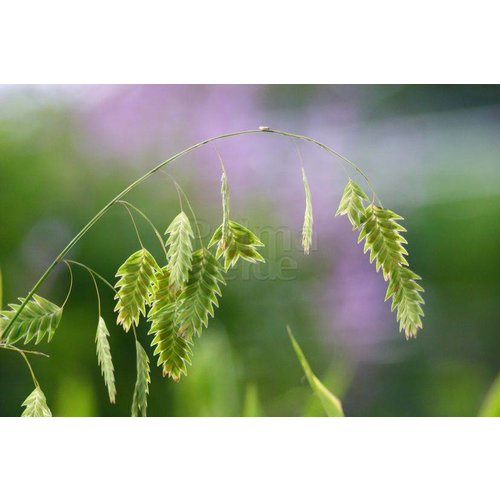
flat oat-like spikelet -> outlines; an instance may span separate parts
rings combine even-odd
[[[382,268],[384,279],[388,279],[392,270],[399,265],[409,265],[405,257],[408,253],[403,245],[407,243],[405,238],[399,233],[407,231],[396,221],[404,219],[390,210],[375,206],[374,204],[370,204],[365,211],[365,219],[358,238],[358,243],[365,240],[364,248],[364,252],[370,252],[370,263],[375,260],[377,271]]]
[[[190,339],[196,335],[200,335],[203,328],[207,326],[209,317],[213,317],[214,313],[214,307],[218,307],[218,301],[217,296],[221,295],[220,285],[225,283],[220,265],[216,258],[205,247],[193,252],[192,267],[188,281],[185,288],[179,297],[178,301],[176,322],[179,326],[179,334]]]
[[[424,300],[420,293],[425,291],[418,282],[421,278],[407,267],[397,266],[391,273],[388,286],[385,301],[392,297],[392,303],[391,310],[397,309],[397,319],[400,324],[400,331],[404,331],[407,338],[416,337],[418,329],[422,328],[422,322],[421,318],[424,314],[422,307]]]
[[[192,348],[192,341],[186,337],[179,336],[179,327],[175,321],[177,310],[174,302],[150,318],[151,324],[149,335],[155,335],[150,345],[155,347],[154,355],[158,357],[157,365],[162,367],[163,376],[167,376],[178,382],[182,375],[187,375],[187,366],[191,364]]]
[[[365,192],[353,180],[349,180],[344,190],[336,215],[347,215],[354,229],[357,229],[361,223],[365,213],[365,208],[363,204],[364,201],[368,201],[369,199]]]
[[[192,243],[193,233],[189,219],[182,210],[175,218],[167,229],[165,234],[169,234],[166,244],[168,247],[167,255],[168,261],[167,267],[170,274],[170,285],[176,290],[180,290],[188,278],[191,266],[192,250]]]
[[[99,318],[98,326],[96,334],[96,351],[99,365],[108,391],[110,402],[115,404],[116,391],[114,369],[108,337],[110,335],[104,320],[101,316]]]
[[[370,252],[370,262],[375,261],[377,270],[382,269],[384,279],[389,282],[385,300],[392,298],[392,310],[397,309],[397,319],[400,325],[400,330],[404,332],[407,338],[415,337],[422,324],[421,318],[424,314],[421,306],[424,302],[421,294],[424,290],[417,282],[421,278],[408,268],[406,257],[408,253],[403,245],[407,243],[406,239],[402,237],[400,233],[406,231],[397,221],[404,219],[392,211],[370,204],[366,209],[358,241],[365,240],[364,252]]]
[[[141,313],[144,317],[146,313],[146,306],[151,303],[153,287],[156,281],[156,273],[159,267],[154,258],[147,249],[143,248],[131,255],[119,269],[116,276],[120,278],[116,285],[117,292],[115,298],[117,301],[114,311],[118,313],[117,324],[121,324],[127,333],[133,324],[138,325]]]
[[[308,255],[312,244],[313,224],[313,216],[311,194],[308,181],[305,172],[304,168],[302,168],[302,176],[305,194],[306,207],[305,208],[304,220],[302,234],[302,244],[305,254]]]
[[[163,376],[171,377],[174,381],[179,381],[182,374],[187,375],[187,365],[191,365],[192,346],[192,342],[186,338],[179,336],[179,328],[175,320],[177,311],[176,295],[170,286],[170,278],[168,268],[164,267],[157,274],[158,278],[153,293],[154,298],[153,303],[148,315],[148,321],[152,323],[148,335],[154,335],[151,346],[155,347],[154,355],[158,356],[158,366],[162,366],[162,370]]]
[[[146,352],[140,343],[136,340],[136,356],[137,376],[134,391],[131,413],[134,418],[140,416],[145,417],[147,414],[147,399],[149,391],[150,377],[150,364],[148,356]]]
[[[224,168],[221,179],[222,208],[223,216],[223,223],[218,227],[209,243],[208,248],[217,245],[216,256],[217,259],[223,257],[225,271],[236,264],[240,257],[252,263],[261,262],[266,262],[256,249],[263,246],[263,244],[252,231],[237,222],[230,220],[230,192],[226,172]]]
[[[8,333],[6,340],[9,344],[13,344],[21,340],[26,344],[34,339],[37,345],[46,335],[49,342],[50,342],[60,322],[63,312],[63,308],[38,295],[34,294],[32,298],[21,311],[13,323]],[[17,313],[25,299],[19,297],[19,304],[9,304],[10,310],[0,311],[0,330],[3,330],[8,323]]]
[[[45,396],[40,387],[37,386],[21,405],[26,407],[21,416],[24,417],[52,417],[52,414],[47,404]]]
[[[247,228],[234,221],[229,221],[228,228],[228,232],[226,241],[223,240],[223,224],[216,230],[208,246],[209,248],[217,244],[216,258],[224,257],[224,269],[227,270],[235,265],[240,258],[252,263],[261,262],[265,262],[265,260],[257,250],[258,247],[263,247],[264,245],[254,233]]]

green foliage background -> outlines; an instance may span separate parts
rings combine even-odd
[[[299,245],[293,256],[299,264],[294,281],[242,279],[249,264],[241,262],[224,291],[216,317],[194,347],[193,366],[178,384],[163,378],[152,360],[148,415],[241,416],[251,397],[254,415],[322,415],[321,407],[312,395],[284,328],[289,323],[317,377],[341,399],[346,415],[371,416],[475,415],[500,369],[500,122],[500,87],[428,86],[376,87],[272,86],[259,89],[261,112],[244,120],[235,118],[246,111],[243,106],[219,119],[213,131],[193,134],[190,115],[183,121],[183,110],[192,106],[188,95],[178,103],[180,121],[176,134],[166,134],[153,146],[140,148],[129,157],[90,142],[81,119],[87,112],[66,97],[65,89],[2,88],[0,95],[0,264],[3,273],[4,303],[25,295],[55,254],[113,195],[151,166],[193,142],[218,133],[265,124],[315,136],[356,160],[370,176],[386,206],[405,216],[412,268],[423,277],[426,299],[424,326],[416,341],[405,341],[393,316],[387,324],[388,336],[376,356],[356,358],[338,342],[330,340],[312,305],[321,297],[310,293],[310,285],[322,280],[330,261],[342,258],[325,248],[304,258],[300,243],[300,222],[296,227]],[[35,357],[31,360],[54,416],[129,415],[136,373],[133,335],[116,326],[112,294],[102,286],[102,314],[108,326],[117,386],[116,405],[110,405],[95,354],[97,308],[94,287],[86,271],[75,269],[76,284],[52,343],[38,346],[51,360]],[[233,187],[235,166],[242,157],[229,146],[222,150],[232,192],[232,207],[236,220],[250,221],[249,226],[281,225],[283,211],[277,210],[272,191],[277,184],[271,170],[277,162],[292,162],[290,177],[281,175],[278,183],[298,185],[297,205],[303,210],[300,170],[292,149],[290,158],[283,156],[287,145],[278,140],[274,146],[253,139],[251,148],[265,148],[270,183],[259,190]],[[84,238],[70,257],[90,265],[111,281],[119,265],[139,246],[125,210],[118,206]],[[177,163],[172,173],[191,197],[195,210],[216,229],[221,220],[218,160],[208,153],[197,153]],[[29,374],[18,354],[1,350],[0,355],[0,416],[20,416],[22,403],[34,388]],[[157,176],[128,198],[147,213],[163,232],[179,211],[177,194],[166,176]],[[67,271],[61,265],[40,292],[59,305],[67,292]],[[327,171],[326,160],[303,152],[315,212],[318,208],[316,166]],[[343,118],[338,109],[357,109],[337,137],[326,132],[323,125]],[[337,172],[329,208],[333,220],[345,181]],[[152,233],[140,220],[142,238],[157,258],[162,253]],[[138,333],[153,360],[145,321]],[[304,116],[320,116],[319,123],[310,126]],[[349,238],[348,224],[334,228]],[[209,87],[193,89],[195,94],[215,92]],[[352,252],[363,252],[352,237]],[[213,176],[203,170],[208,162]]]

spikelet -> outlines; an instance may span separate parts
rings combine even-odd
[[[423,305],[424,301],[421,294],[424,290],[418,282],[421,278],[409,269],[406,257],[408,253],[404,245],[408,243],[401,233],[407,230],[398,222],[404,219],[392,211],[370,204],[365,208],[363,203],[369,199],[364,192],[354,181],[350,180],[344,190],[336,215],[347,215],[354,229],[360,229],[358,242],[364,241],[364,252],[370,252],[370,262],[375,262],[377,272],[382,269],[384,280],[389,282],[385,300],[392,298],[392,310],[397,310],[397,317],[400,327],[400,331],[404,331],[406,338],[416,337],[418,329],[422,328]]]
[[[221,267],[216,258],[207,249],[203,248],[193,252],[192,267],[189,278],[185,288],[178,298],[176,321],[179,327],[179,334],[187,339],[191,339],[196,335],[200,335],[203,328],[207,326],[209,317],[213,317],[214,313],[214,307],[218,307],[218,300],[217,296],[221,295],[220,285],[225,283],[222,273]]]
[[[182,210],[175,218],[167,229],[165,234],[169,235],[166,242],[168,247],[167,256],[168,262],[167,266],[170,276],[170,285],[176,290],[180,290],[187,281],[191,267],[192,243],[193,233],[189,219]]]
[[[133,324],[137,326],[141,315],[145,316],[146,312],[146,306],[150,304],[152,299],[152,292],[156,279],[156,273],[159,267],[154,258],[147,249],[143,248],[131,255],[119,269],[116,276],[120,278],[116,285],[117,291],[115,298],[117,301],[114,311],[118,313],[117,324],[121,324],[127,333]]]
[[[382,268],[384,279],[388,280],[391,272],[396,266],[401,265],[407,266],[408,263],[405,257],[408,253],[403,245],[407,243],[405,238],[399,233],[407,231],[396,221],[404,219],[390,210],[375,206],[374,204],[370,204],[365,211],[365,219],[360,231],[358,239],[358,243],[365,240],[364,248],[364,252],[370,252],[370,262],[376,261],[376,271]]]
[[[397,319],[400,325],[400,331],[404,331],[406,338],[416,337],[418,329],[422,328],[422,322],[421,318],[424,314],[422,307],[424,300],[420,294],[425,291],[418,282],[421,278],[407,267],[397,266],[391,273],[386,295],[385,301],[392,297],[391,310],[397,309]]]
[[[377,270],[382,269],[384,279],[389,281],[386,296],[386,300],[392,297],[392,310],[397,309],[397,319],[400,325],[400,331],[404,331],[406,338],[415,337],[419,328],[422,328],[421,316],[424,314],[421,306],[424,302],[421,293],[425,290],[416,282],[421,278],[408,268],[406,257],[408,253],[403,245],[407,243],[406,239],[402,237],[400,233],[406,231],[397,221],[404,219],[392,211],[370,204],[366,209],[358,241],[365,240],[364,252],[370,252],[370,262],[375,261]]]
[[[109,337],[109,332],[103,318],[99,317],[98,327],[96,334],[96,351],[99,365],[108,391],[110,402],[115,404],[116,391],[114,369],[108,337]]]
[[[21,416],[24,417],[52,417],[52,414],[47,404],[46,399],[44,394],[39,386],[37,386],[21,405],[26,407]]]
[[[304,220],[302,234],[302,245],[304,250],[304,254],[308,255],[312,244],[313,224],[313,216],[312,207],[311,194],[307,178],[305,172],[304,168],[302,168],[302,176],[305,194],[306,207],[305,208]]]
[[[158,357],[157,365],[162,367],[162,372],[163,376],[172,378],[175,382],[179,381],[182,375],[187,375],[187,367],[191,364],[192,348],[192,341],[186,337],[178,335],[179,328],[175,320],[177,312],[176,304],[174,303],[165,307],[151,319],[151,327],[148,335],[154,335],[151,346],[155,347],[154,355]]]
[[[365,209],[363,202],[369,200],[368,197],[362,189],[353,180],[349,180],[344,190],[336,215],[347,215],[354,229],[357,229],[361,223],[365,213]]]
[[[148,315],[148,320],[152,323],[148,334],[154,336],[152,341],[151,346],[155,347],[154,355],[158,356],[158,366],[162,366],[162,370],[163,376],[171,377],[175,382],[179,381],[182,375],[187,375],[187,366],[191,364],[192,346],[191,341],[178,335],[179,328],[175,321],[177,312],[176,294],[169,285],[170,280],[167,267],[163,267],[158,273],[157,283],[154,290],[154,301]]]
[[[48,343],[50,342],[60,322],[63,312],[63,308],[35,294],[22,310],[13,323],[8,332],[6,340],[9,344],[13,344],[21,340],[26,344],[35,338],[36,345],[40,342],[47,336]],[[24,301],[24,298],[19,298],[19,304],[9,304],[10,310],[0,311],[0,330],[4,330],[9,322],[15,315]]]
[[[136,358],[137,376],[134,391],[131,413],[134,418],[139,416],[146,417],[147,413],[147,398],[149,393],[150,375],[150,365],[147,353],[138,341],[136,341],[136,352],[137,360]]]
[[[236,264],[240,257],[243,259],[253,263],[260,262],[265,262],[263,258],[255,248],[264,246],[254,233],[247,228],[234,221],[230,220],[230,192],[226,173],[224,167],[221,179],[222,208],[223,216],[223,222],[215,232],[207,248],[217,244],[216,259],[223,257],[225,271]]]
[[[216,257],[218,259],[222,257],[224,260],[224,267],[225,271],[234,266],[240,258],[252,263],[261,262],[265,262],[265,260],[256,249],[256,248],[265,246],[263,244],[252,231],[238,223],[233,221],[229,221],[229,229],[227,241],[223,243],[222,235],[223,229],[222,225],[216,230],[208,246],[209,248],[217,244]]]

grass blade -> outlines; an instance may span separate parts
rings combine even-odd
[[[246,388],[245,395],[243,410],[243,417],[259,417],[263,416],[263,413],[256,384],[252,382],[247,384]]]
[[[314,374],[302,350],[293,335],[291,329],[287,325],[287,329],[292,345],[301,364],[307,379],[313,391],[319,399],[328,417],[344,417],[341,401],[329,391]]]
[[[477,416],[484,417],[500,417],[500,373],[494,381],[489,390],[483,402],[479,412]]]

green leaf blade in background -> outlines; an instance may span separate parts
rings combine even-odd
[[[479,411],[478,416],[483,417],[500,417],[500,373],[494,381],[491,386],[487,393],[485,398]]]
[[[255,383],[251,382],[246,385],[244,402],[242,416],[245,417],[260,417],[264,416],[262,409],[257,386]]]
[[[172,390],[174,394],[174,407],[176,416],[187,417],[238,417],[242,415],[241,398],[241,392],[239,384],[239,359],[235,357],[234,351],[227,333],[223,330],[212,326],[207,334],[201,341],[196,343],[195,353],[196,359],[191,368],[188,376],[182,379],[181,385],[172,384]]]
[[[287,331],[296,354],[301,364],[307,379],[313,391],[319,399],[328,417],[344,417],[344,414],[341,401],[328,390],[314,374],[300,346],[293,335],[291,329],[287,325]]]

